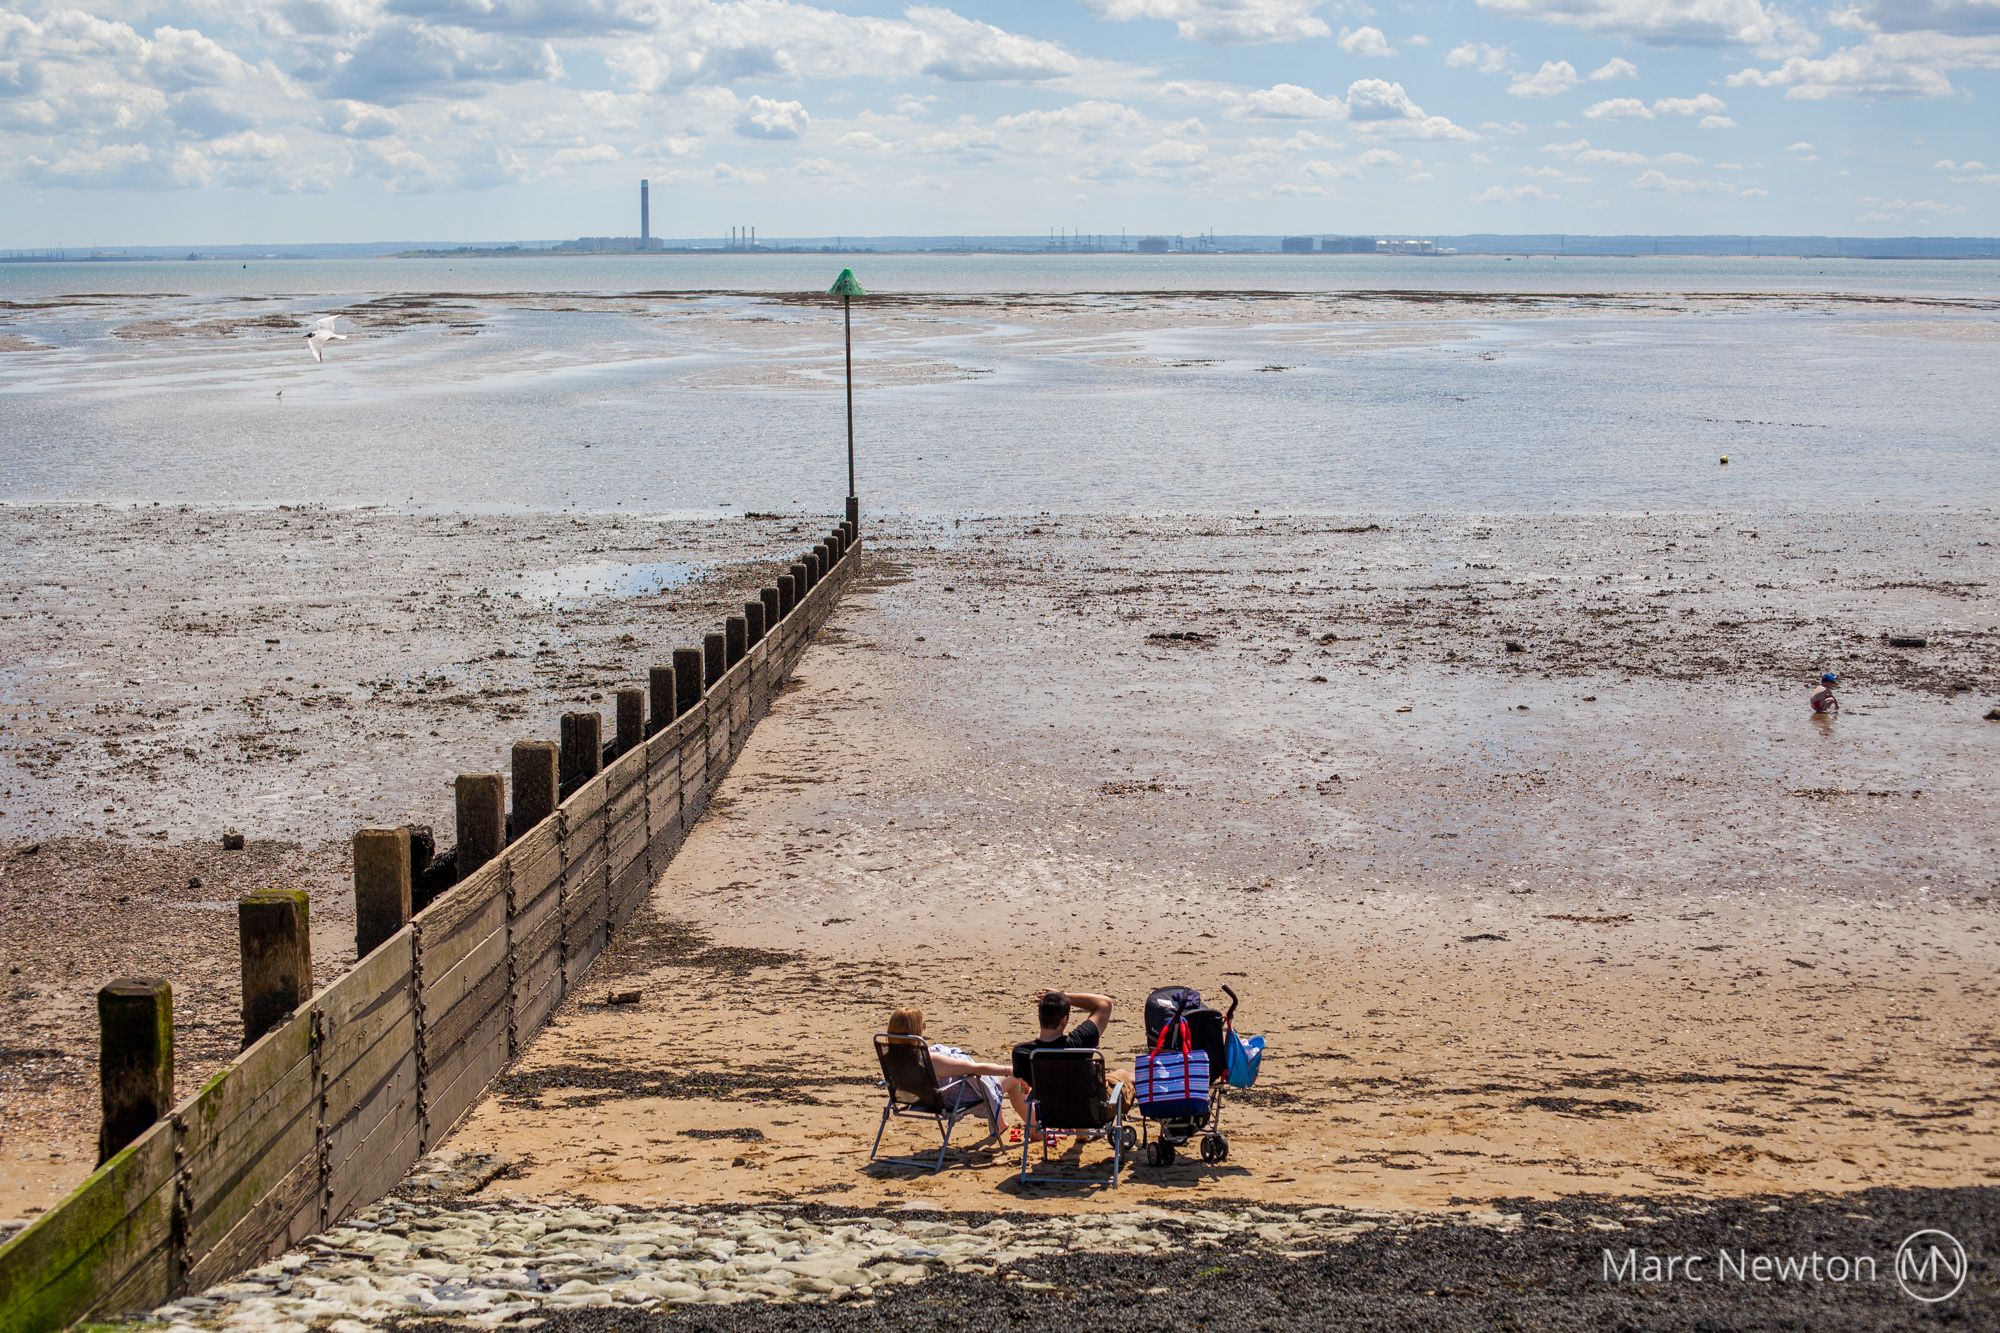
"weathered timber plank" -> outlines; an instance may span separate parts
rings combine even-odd
[[[420,982],[428,1005],[430,992],[469,956],[483,948],[496,932],[504,935],[506,924],[506,904],[504,895],[494,894],[486,900],[477,914],[464,920],[460,928],[441,938],[434,938],[427,926],[421,935]]]
[[[565,821],[565,837],[574,837],[581,825],[601,812],[607,798],[608,789],[604,773],[599,773],[581,786],[561,805],[560,811]]]
[[[400,1099],[377,1121],[368,1137],[329,1176],[329,1219],[343,1220],[360,1206],[378,1199],[398,1182],[420,1154],[424,1127],[412,1093]]]
[[[35,1333],[64,1327],[98,1305],[168,1240],[174,1194],[174,1134],[171,1122],[163,1119],[100,1167],[59,1204],[0,1247],[0,1329]],[[163,1287],[150,1304],[166,1299]]]
[[[552,911],[542,917],[533,929],[525,934],[517,932],[514,939],[515,968],[517,975],[525,974],[534,961],[550,951],[559,952],[562,922],[559,916]]]
[[[261,1037],[174,1111],[184,1128],[180,1154],[188,1170],[200,1176],[210,1153],[229,1158],[268,1136],[257,1127],[274,1114],[286,1117],[317,1095],[310,1081],[314,1020],[312,1004]]]
[[[504,1019],[510,985],[502,954],[502,964],[487,971],[476,986],[459,998],[448,1009],[426,1010],[425,1051],[427,1060],[433,1072],[437,1069],[443,1053],[462,1040],[466,1031],[480,1022],[487,1014],[498,1012]]]
[[[184,1128],[181,1158],[189,1177],[191,1206],[196,1213],[207,1212],[217,1197],[234,1189],[240,1171],[263,1158],[303,1118],[309,1125],[317,1119],[318,1090],[310,1057],[297,1062],[259,1101],[255,1112],[237,1117],[226,1124],[203,1124],[202,1107],[195,1099],[175,1113]]]
[[[452,1051],[442,1065],[433,1070],[431,1081],[438,1091],[433,1092],[430,1109],[430,1134],[439,1142],[481,1096],[492,1079],[507,1063],[506,1015],[503,1009],[492,1014]]]
[[[415,917],[428,947],[435,941],[448,937],[463,928],[468,920],[476,919],[493,899],[505,902],[509,867],[497,858],[482,866],[470,876],[442,894]]]
[[[249,1154],[217,1164],[222,1167],[197,1178],[198,1198],[189,1214],[187,1240],[189,1255],[205,1254],[240,1223],[263,1197],[275,1188],[301,1161],[316,1160],[317,1117],[302,1110],[255,1157]]]
[[[292,1220],[310,1203],[317,1228],[318,1156],[313,1152],[301,1160],[247,1211],[232,1230],[204,1252],[196,1252],[191,1245],[187,1266],[187,1287],[196,1292],[223,1281],[282,1252],[306,1233],[293,1234]]]
[[[369,1102],[383,1083],[406,1062],[414,1060],[416,1017],[413,1011],[406,1010],[374,1043],[361,1052],[345,1067],[328,1067],[324,1118],[329,1125],[338,1123]]]
[[[513,898],[517,906],[537,896],[549,886],[559,881],[561,870],[561,821],[553,817],[542,822],[533,833],[510,847],[505,855],[512,869]]]

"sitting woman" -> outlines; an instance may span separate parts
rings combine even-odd
[[[991,1128],[988,1139],[1000,1137],[1007,1130],[1002,1112],[1003,1099],[1015,1100],[1017,1107],[1025,1105],[1010,1066],[973,1060],[964,1049],[931,1042],[927,1048],[945,1106],[952,1109],[962,1109],[983,1103]],[[922,1008],[907,1005],[892,1012],[886,1029],[889,1034],[923,1036],[925,1019]]]

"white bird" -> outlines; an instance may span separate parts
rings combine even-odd
[[[332,331],[339,315],[331,315],[317,319],[314,331],[305,335],[309,349],[316,363],[323,361],[322,348],[327,341],[336,339],[344,340],[349,336]]]

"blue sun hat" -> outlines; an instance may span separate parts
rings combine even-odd
[[[1831,672],[1825,672],[1821,677],[1821,683],[1831,686],[1837,683],[1835,674]]]

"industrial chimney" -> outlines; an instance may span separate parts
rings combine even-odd
[[[640,184],[640,246],[641,250],[650,249],[649,184],[649,180],[643,178]]]

